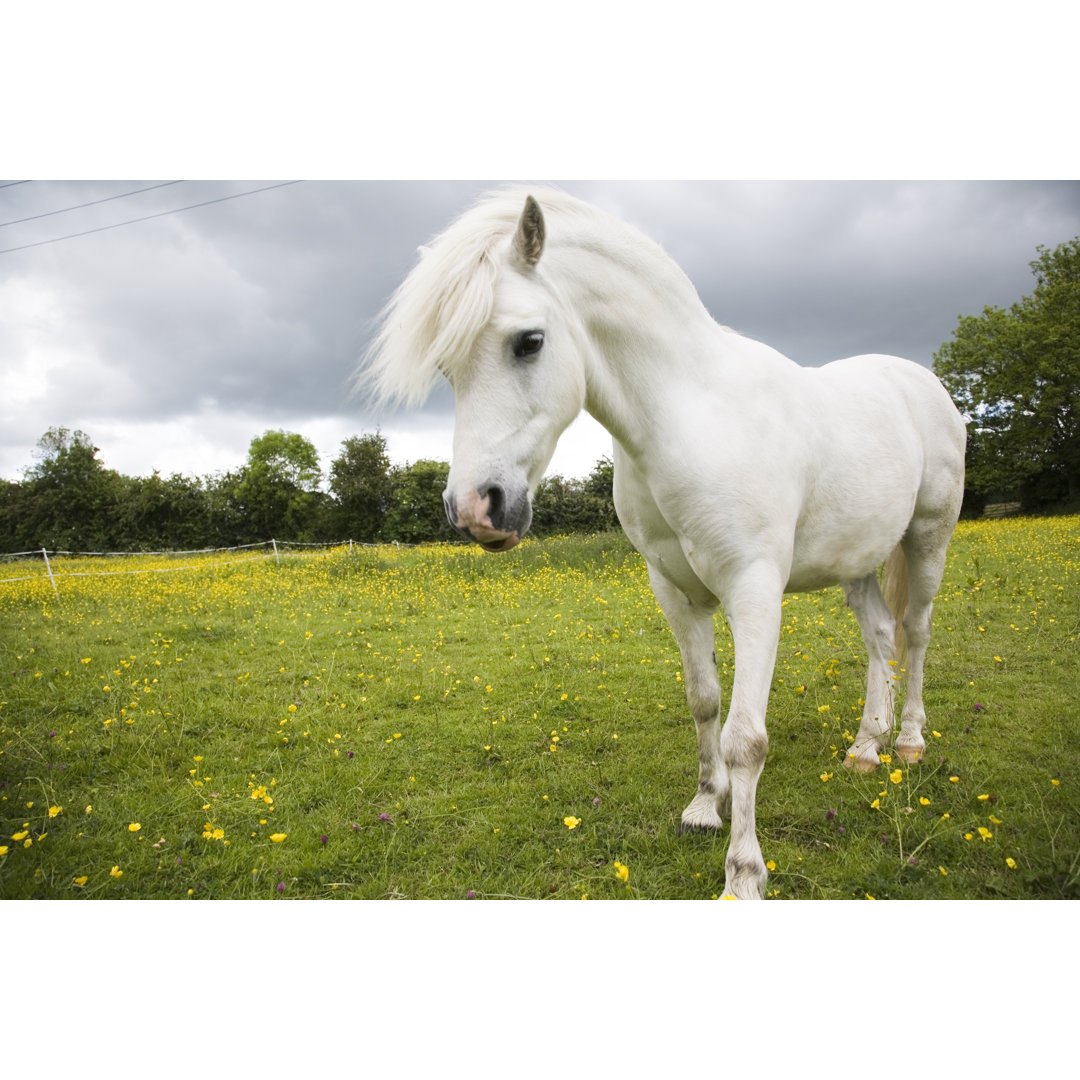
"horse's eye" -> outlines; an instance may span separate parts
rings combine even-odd
[[[542,331],[535,330],[523,332],[515,337],[513,344],[513,350],[515,358],[522,358],[534,356],[540,351],[544,343],[544,335]]]

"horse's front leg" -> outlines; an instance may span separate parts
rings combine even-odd
[[[721,691],[716,669],[713,615],[718,604],[702,590],[695,603],[650,564],[649,573],[654,593],[676,638],[682,659],[684,685],[691,714],[695,722],[698,746],[699,772],[697,793],[681,815],[680,832],[696,830],[719,830],[722,825],[722,816],[730,811],[730,784],[720,750],[720,719]]]
[[[767,873],[756,834],[756,788],[766,758],[768,742],[765,720],[769,690],[775,666],[779,630],[783,583],[775,567],[760,562],[739,577],[725,599],[725,607],[733,633],[735,653],[735,671],[730,709],[721,736],[721,751],[731,783],[731,837],[727,857],[724,895],[744,899],[760,899],[764,893]]]

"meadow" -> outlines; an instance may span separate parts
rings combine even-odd
[[[679,814],[696,789],[697,759],[677,648],[650,591],[643,562],[619,533],[528,542],[498,557],[464,545],[339,548],[308,555],[55,560],[56,594],[40,562],[6,563],[1,570],[0,607],[0,894],[4,898],[429,898],[711,899],[722,891],[728,833],[678,836]],[[869,776],[842,766],[863,706],[866,653],[840,589],[786,597],[769,717],[770,749],[758,795],[758,832],[770,872],[767,899],[1080,898],[1080,740],[1076,702],[1080,624],[1080,517],[962,522],[952,542],[926,669],[927,757],[915,766],[889,757]],[[727,626],[718,618],[715,650],[726,691],[734,660]]]

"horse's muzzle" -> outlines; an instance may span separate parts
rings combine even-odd
[[[503,488],[497,485],[489,485],[479,491],[470,491],[461,502],[448,490],[442,495],[448,521],[454,528],[473,539],[488,551],[507,551],[517,545],[531,523],[531,507],[527,493],[521,498],[509,502]]]

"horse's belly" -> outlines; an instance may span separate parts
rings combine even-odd
[[[904,534],[910,519],[914,496],[913,492],[909,498],[900,498],[886,511],[863,518],[861,523],[840,517],[834,518],[830,527],[814,528],[802,527],[796,533],[791,567],[786,592],[809,591],[856,580],[872,572],[885,561]]]

